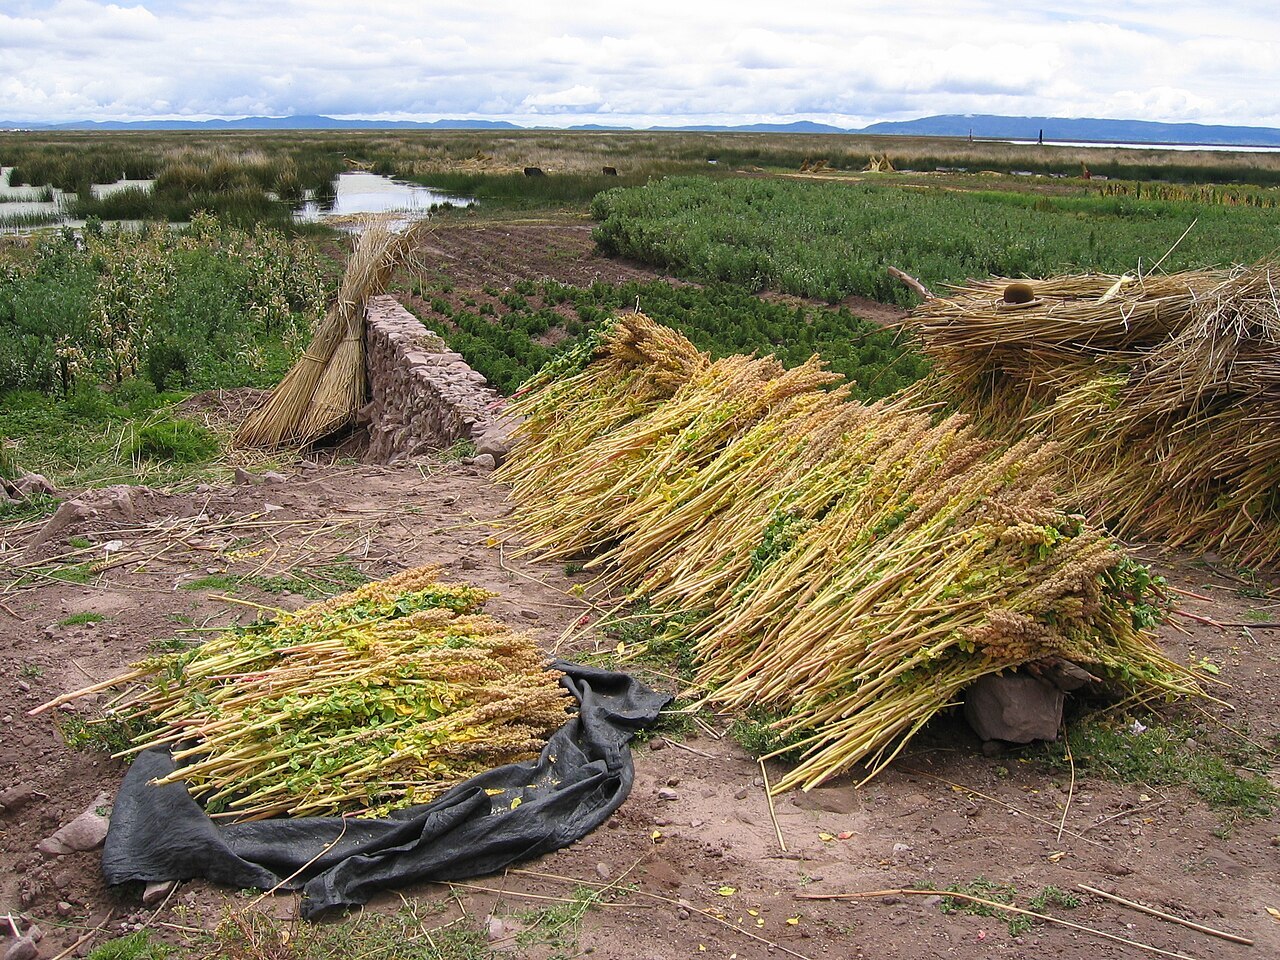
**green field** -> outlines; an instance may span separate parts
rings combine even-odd
[[[771,353],[787,366],[799,365],[816,352],[854,384],[854,395],[862,399],[881,398],[920,378],[927,368],[923,359],[890,332],[852,315],[847,309],[831,310],[803,303],[787,304],[760,299],[740,285],[717,283],[706,287],[676,286],[662,282],[613,284],[595,283],[588,287],[573,287],[553,281],[519,281],[504,292],[492,287],[458,306],[429,287],[419,290],[430,298],[422,317],[428,328],[445,331],[446,340],[501,391],[509,393],[598,322],[620,311],[638,307],[653,319],[680,330],[700,348],[717,357],[738,353]]]
[[[1166,271],[1255,261],[1273,254],[1280,245],[1280,214],[1274,209],[1213,203],[1137,199],[1125,196],[1055,196],[1025,192],[903,188],[884,181],[873,183],[803,182],[761,178],[712,181],[687,177],[664,179],[641,188],[619,189],[599,195],[592,205],[597,243],[610,254],[635,258],[691,279],[728,282],[832,301],[854,294],[909,306],[918,298],[886,272],[891,265],[921,279],[930,288],[989,275],[1033,277],[1075,272],[1119,273],[1150,267],[1178,245],[1163,263]],[[1195,223],[1181,245],[1178,238]]]

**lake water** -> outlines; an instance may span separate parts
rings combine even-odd
[[[405,182],[366,172],[341,173],[334,181],[333,201],[308,200],[294,210],[294,219],[299,222],[322,222],[331,220],[341,229],[357,229],[359,224],[353,219],[365,214],[404,214],[396,218],[404,223],[428,215],[433,208],[444,204],[470,206],[474,199],[451,196],[421,185]],[[64,199],[73,196],[55,188],[9,185],[12,167],[0,167],[0,231],[11,232],[33,229],[32,221],[12,222],[21,218],[46,217],[45,225],[80,227],[84,223],[64,215]],[[114,183],[92,185],[93,194],[99,198],[131,187],[150,191],[155,181],[122,179]],[[47,193],[53,195],[51,200],[42,199]]]
[[[404,213],[406,221],[427,215],[433,207],[448,204],[456,206],[468,206],[475,202],[470,198],[454,197],[415,183],[410,183],[367,172],[354,171],[341,174],[335,180],[335,194],[332,202],[310,199],[294,212],[294,219],[301,222],[314,222],[367,214]]]
[[[1066,141],[1045,141],[1044,146],[1082,147],[1104,149],[1108,148],[1134,150],[1191,151],[1262,153],[1271,153],[1280,152],[1280,146],[1199,145],[1187,144],[1130,143]],[[996,141],[1020,145],[1041,145],[1038,141],[1026,140],[1004,140]]]

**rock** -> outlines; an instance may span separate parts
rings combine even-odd
[[[735,792],[735,799],[740,800],[745,800],[748,796],[750,791],[744,787]]]
[[[657,790],[657,795],[660,800],[667,801],[674,801],[678,799],[678,792],[668,787],[664,787]]]
[[[274,471],[267,471],[260,475],[261,482],[271,484],[285,483],[289,480],[286,476]]]
[[[28,784],[18,784],[0,792],[0,815],[16,812],[40,795]]]
[[[473,458],[472,463],[477,467],[483,470],[491,471],[496,469],[497,463],[496,458],[491,454],[486,453],[477,455]]]
[[[478,562],[469,557],[464,557],[459,559],[457,565],[460,570],[472,571],[479,568]]]
[[[535,620],[540,619],[540,613],[534,610],[526,608],[519,611],[519,615],[525,619]]]
[[[56,911],[58,915],[65,918],[71,915],[74,911],[74,906],[70,902],[64,901],[59,901],[56,906]]]
[[[1038,739],[1056,740],[1062,720],[1064,695],[1054,684],[1026,673],[983,676],[966,690],[964,712],[966,720],[982,740],[1002,740],[1014,743],[1028,743]]]
[[[89,807],[73,820],[37,844],[37,849],[47,857],[61,856],[72,852],[93,850],[103,844],[109,827],[109,819],[97,811],[109,803],[108,797],[103,793]]]
[[[42,494],[51,495],[56,493],[56,489],[50,481],[42,475],[33,473],[25,473],[15,482],[15,487],[20,494],[29,497],[34,494]]]
[[[897,854],[911,851],[913,849],[912,845],[899,842],[893,845],[892,849],[893,853]]]
[[[34,940],[28,936],[23,936],[14,941],[5,952],[3,960],[34,960],[39,954],[39,950]]]
[[[260,482],[258,478],[248,471],[240,467],[234,468],[234,482],[238,485],[254,485]]]
[[[178,885],[178,881],[172,880],[168,881],[159,881],[147,883],[142,895],[142,901],[144,905],[150,907],[160,903],[168,897]]]
[[[652,751],[654,751],[666,749],[667,745],[666,741],[659,737],[648,741],[647,743],[648,747]]]
[[[602,862],[598,862],[595,867],[598,876],[602,879],[607,880],[611,878],[613,874],[612,868],[606,863]]]
[[[488,455],[493,457],[496,463],[500,464],[506,460],[510,453],[511,445],[509,438],[506,434],[497,430],[491,429],[482,434],[475,442],[477,455]]]

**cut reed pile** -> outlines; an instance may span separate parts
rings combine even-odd
[[[878,771],[932,717],[977,678],[1055,655],[1082,663],[1134,696],[1192,691],[1195,679],[1161,654],[1146,627],[1158,616],[1148,574],[1105,536],[1056,505],[1053,451],[1032,438],[1007,447],[984,439],[959,415],[939,421],[897,403],[857,404],[816,359],[787,371],[771,358],[731,357],[713,362],[677,333],[631,313],[598,335],[595,359],[576,372],[568,362],[513,404],[525,418],[514,453],[498,476],[512,484],[517,523],[536,552],[561,559],[592,551],[606,581],[679,616],[680,639],[691,645],[708,704],[732,708],[762,708],[778,716],[775,730],[802,750],[802,760],[773,788],[812,787],[862,761]]]
[[[429,800],[467,778],[500,765],[537,757],[548,736],[566,720],[566,692],[531,639],[476,611],[493,594],[469,585],[439,583],[437,567],[422,567],[264,623],[231,630],[192,650],[166,654],[136,663],[126,674],[50,701],[33,714],[111,687],[124,689],[108,706],[103,720],[132,738],[132,745],[116,755],[125,757],[156,746],[171,747],[178,768],[158,783],[183,782],[210,814],[248,820],[280,815],[327,815],[347,812],[380,813]]]
[[[1157,538],[1173,546],[1219,551],[1244,564],[1275,564],[1280,552],[1280,265],[1267,263],[1247,268],[1143,277],[1071,276],[1031,282],[1036,299],[1024,307],[1002,302],[1008,280],[998,279],[957,289],[952,296],[926,301],[910,319],[940,375],[931,386],[1005,440],[1039,430],[1057,441],[1064,452],[1064,471],[1078,498],[1116,533]]]
[[[336,301],[316,328],[310,345],[262,405],[253,411],[235,434],[234,443],[242,447],[295,447],[312,443],[348,425],[366,398],[363,337],[366,304],[369,297],[382,293],[394,269],[405,260],[425,229],[423,220],[398,233],[390,221],[376,220],[367,224],[360,234],[342,280]]]

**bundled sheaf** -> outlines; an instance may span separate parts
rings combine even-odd
[[[1144,536],[1199,551],[1216,550],[1244,564],[1275,564],[1280,555],[1280,268],[1274,262],[1246,268],[1143,277],[1073,276],[1027,282],[1035,297],[1026,305],[1004,303],[1005,279],[977,283],[921,305],[908,322],[920,335],[939,375],[930,387],[979,419],[991,434],[1008,440],[1034,431],[1049,435],[1063,449],[1063,469],[1079,501],[1118,534]]]
[[[468,585],[438,583],[439,568],[424,566],[267,622],[230,630],[196,648],[143,660],[122,676],[65,696],[45,707],[113,687],[126,688],[107,708],[106,721],[131,733],[134,744],[119,756],[162,745],[171,749],[178,769],[161,783],[183,782],[209,813],[242,819],[384,811],[428,801],[457,783],[493,767],[536,757],[549,736],[566,718],[567,693],[531,639],[476,611],[492,593]]]
[[[499,475],[513,487],[516,524],[533,550],[564,560],[587,551],[605,579],[673,615],[675,639],[690,645],[709,704],[770,711],[780,737],[802,751],[802,760],[775,788],[812,787],[862,761],[877,771],[932,717],[979,677],[1056,656],[1082,663],[1134,695],[1190,691],[1195,680],[1161,654],[1145,627],[1157,616],[1150,578],[1107,538],[1058,506],[1053,451],[1033,437],[1008,447],[984,438],[959,415],[940,420],[892,401],[867,406],[848,401],[846,389],[816,359],[787,371],[771,358],[731,357],[713,362],[678,334],[638,314],[627,314],[596,338],[594,359],[576,371],[571,359],[514,404],[525,418],[514,453]]]
[[[245,447],[305,446],[348,425],[366,399],[364,336],[367,299],[382,292],[395,269],[405,261],[425,229],[423,220],[400,232],[388,221],[372,221],[360,233],[334,303],[314,330],[312,342],[265,401],[248,416],[235,435],[235,444]]]

